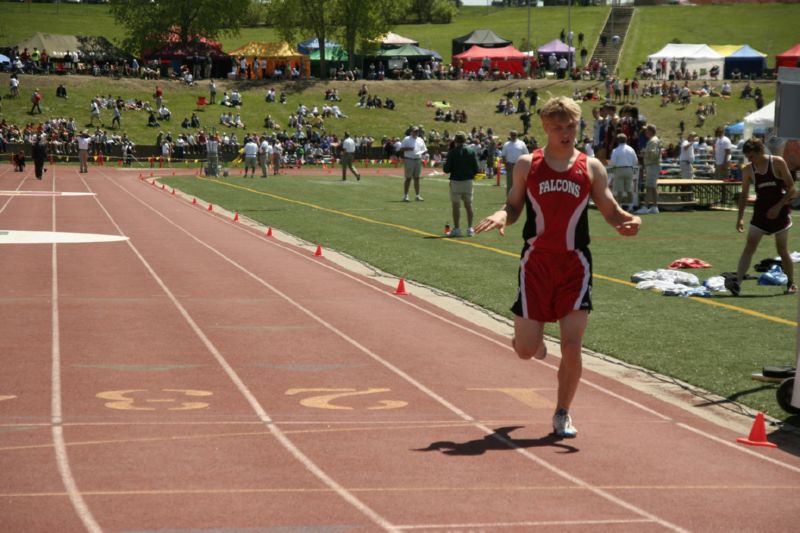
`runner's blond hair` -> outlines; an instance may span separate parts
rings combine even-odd
[[[582,113],[580,106],[571,98],[566,96],[558,96],[549,99],[542,107],[539,114],[542,120],[549,119],[553,119],[561,121],[579,121]]]

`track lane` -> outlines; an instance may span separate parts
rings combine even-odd
[[[133,209],[125,198],[110,201],[114,217],[127,218],[131,228],[139,221],[143,251],[211,339],[266,405],[278,405],[276,423],[305,420],[311,433],[286,433],[324,469],[348,480],[346,487],[401,525],[443,524],[435,518],[450,518],[449,523],[463,523],[467,513],[499,525],[512,507],[518,524],[551,518],[565,526],[573,510],[564,506],[577,492],[590,492],[585,488],[557,489],[567,483],[516,453],[502,453],[496,439],[486,440],[480,427],[466,425],[406,382],[397,383],[397,375],[326,329],[306,322],[249,281],[230,285],[224,281],[235,272],[201,247],[176,242],[177,234],[150,220],[146,210]],[[526,365],[510,375],[509,349],[482,340],[476,349],[462,330],[454,334],[443,323],[419,312],[398,311],[403,299],[383,295],[365,311],[363,300],[376,292],[365,283],[346,282],[344,291],[335,289],[340,283],[317,260],[303,259],[300,265],[289,256],[268,254],[255,237],[218,229],[233,226],[188,206],[173,207],[176,200],[160,192],[155,196],[147,192],[148,203],[182,222],[263,280],[290,278],[280,289],[370,351],[449,398],[472,417],[523,427],[509,433],[515,444],[584,477],[593,478],[592,468],[604,463],[612,473],[632,453],[646,465],[666,447],[655,446],[647,455],[634,445],[606,454],[617,442],[619,429],[634,419],[647,428],[673,425],[629,407],[620,409],[619,402],[605,395],[580,402],[582,438],[568,445],[578,445],[578,453],[570,453],[545,440],[550,405],[531,408],[505,392],[469,389],[511,389],[540,388],[544,399],[552,398],[552,370],[542,365]],[[287,387],[302,381],[305,387],[366,388],[361,384],[377,382],[392,390],[389,398],[409,399],[414,411],[368,413],[371,402],[349,403],[357,412],[312,411],[298,403],[298,395],[286,395]],[[635,469],[615,473],[632,481],[593,486],[621,493],[629,502],[641,498],[643,508],[651,508],[652,486],[638,483]],[[644,526],[626,510],[600,502],[584,520],[610,519],[624,530],[641,530]],[[483,443],[484,451],[464,469],[465,454],[447,455],[444,450],[414,451],[440,441],[460,444],[463,451],[472,442]],[[685,443],[672,450],[707,456],[716,450],[695,447],[703,438],[678,439],[672,426],[668,435]],[[476,484],[475,480],[496,479],[499,473],[518,472],[508,484]],[[541,507],[520,504],[545,491],[541,487],[555,487]],[[172,342],[186,343],[185,328],[170,329]],[[692,478],[694,466],[679,466],[682,485]],[[150,189],[129,181],[118,182],[136,194]],[[424,428],[394,429],[413,419],[427,423]],[[214,422],[213,417],[182,415],[181,421]],[[639,400],[663,410],[661,403],[640,395]],[[385,328],[376,332],[374,324],[402,324],[402,328]],[[100,189],[104,181],[93,179],[87,183]],[[325,425],[351,431],[326,432]],[[201,483],[200,495],[215,490]],[[114,497],[98,493],[93,502]],[[196,456],[210,453],[198,445]],[[90,405],[77,405],[75,416]],[[189,266],[174,266],[189,257]],[[191,277],[196,283],[182,283],[181,278]],[[598,457],[588,454],[590,446],[598,451]],[[766,478],[782,479],[772,470]],[[506,499],[494,498],[498,492],[510,496]],[[236,447],[252,444],[245,438]],[[77,476],[91,478],[89,470]],[[73,379],[92,382],[76,374]],[[109,298],[99,293],[90,298]],[[198,376],[209,368],[196,369]],[[150,336],[162,335],[158,328]]]

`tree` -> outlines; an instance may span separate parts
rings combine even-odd
[[[308,37],[309,32],[317,38],[320,45],[320,74],[324,79],[327,75],[325,44],[327,38],[340,38],[349,56],[349,64],[352,68],[357,44],[383,35],[391,28],[398,14],[406,8],[409,0],[272,0],[269,10],[270,22],[274,24],[280,36],[288,42],[293,42]]]
[[[132,52],[147,50],[164,43],[173,34],[177,35],[179,42],[185,44],[200,36],[212,39],[224,34],[237,34],[243,22],[247,20],[251,0],[226,0],[223,8],[218,0],[129,0],[112,0],[111,12],[116,22],[125,27],[126,36],[121,43],[124,48]]]
[[[406,9],[408,5],[408,0],[336,0],[331,4],[334,4],[334,17],[338,22],[336,34],[340,37],[348,54],[350,67],[353,67],[356,43],[366,43],[382,36],[391,29],[395,21]]]
[[[334,23],[330,7],[333,2],[322,0],[273,0],[270,4],[268,10],[269,21],[274,25],[280,37],[288,42],[296,42],[297,38],[306,38],[308,33],[312,33],[318,40],[320,47],[320,57],[321,77],[325,78],[327,74],[325,52],[325,45],[328,29],[333,27]]]
[[[450,0],[411,0],[411,4],[410,11],[416,14],[418,23],[449,23],[458,10],[457,4]]]

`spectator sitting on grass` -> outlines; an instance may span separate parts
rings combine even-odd
[[[149,112],[149,113],[147,125],[149,127],[159,127],[159,123],[156,118],[156,117],[152,111]]]

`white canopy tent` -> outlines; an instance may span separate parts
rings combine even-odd
[[[753,135],[753,130],[757,128],[763,128],[767,130],[774,128],[775,118],[775,111],[776,105],[774,101],[763,107],[759,110],[744,117],[743,139],[750,139]]]
[[[674,59],[680,64],[684,59],[686,62],[686,67],[689,72],[696,70],[699,78],[708,78],[710,69],[715,66],[719,68],[719,75],[722,76],[724,65],[724,57],[707,45],[703,44],[668,44],[659,51],[649,56],[650,60],[655,63],[663,58],[670,62]]]

